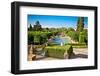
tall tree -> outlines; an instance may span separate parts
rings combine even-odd
[[[84,17],[79,17],[78,19],[77,26],[77,30],[78,32],[82,32],[84,28]]]
[[[34,30],[33,29],[31,24],[30,23],[29,30],[30,31]]]
[[[39,31],[43,29],[42,28],[39,21],[36,21],[35,26],[34,24],[34,29],[35,31]]]

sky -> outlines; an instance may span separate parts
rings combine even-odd
[[[32,25],[34,25],[36,21],[39,21],[42,26],[42,28],[58,28],[63,27],[70,28],[68,27],[76,28],[77,23],[78,19],[78,16],[62,16],[48,15],[37,15],[31,14],[33,15],[29,15],[27,16],[28,26],[31,24]],[[88,17],[84,17],[84,23],[85,27],[88,27]]]

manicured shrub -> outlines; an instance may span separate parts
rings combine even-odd
[[[71,45],[66,46],[68,47],[67,53],[69,56],[70,57],[73,52],[73,49]]]
[[[47,40],[48,39],[46,34],[42,34],[41,37],[41,43],[45,43]]]
[[[85,39],[86,40],[84,40],[87,45],[88,43],[88,33],[87,29],[85,29],[81,32],[83,32]]]
[[[69,43],[65,45],[70,45],[74,48],[85,48],[89,47],[85,44],[87,43]]]
[[[48,46],[52,46],[59,45],[59,44],[52,42],[48,42]]]
[[[85,41],[85,37],[83,33],[81,32],[80,31],[79,39],[79,43],[84,43]]]
[[[28,33],[28,44],[29,44],[33,43],[34,37],[35,36],[31,34],[33,33]]]
[[[86,38],[87,38],[85,33],[84,32],[80,32],[79,37],[79,43],[87,43],[85,42]]]
[[[67,45],[65,46],[48,46],[44,48],[44,50],[46,54],[46,56],[48,56],[62,59],[67,57],[68,55],[68,59],[70,57],[73,52],[73,49],[71,45]]]
[[[70,31],[66,34],[69,36],[73,39],[73,40],[78,41],[79,37],[78,38],[79,34],[77,32],[73,31]]]
[[[40,45],[41,41],[40,43],[41,39],[41,36],[39,35],[35,35],[34,38],[34,43],[37,43],[35,44],[39,43]]]
[[[42,44],[46,42],[48,39],[48,37],[49,39],[51,35],[52,37],[52,33],[51,32],[47,32],[37,31],[28,31],[28,43],[29,43]]]
[[[52,32],[46,32],[46,34],[44,34],[48,37],[46,38],[50,38],[53,34]]]

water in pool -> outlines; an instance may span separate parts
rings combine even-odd
[[[71,43],[71,41],[67,38],[62,38],[58,36],[57,36],[53,39],[53,43],[54,42],[58,44],[64,43],[63,44]]]

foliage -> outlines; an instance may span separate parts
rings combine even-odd
[[[85,39],[84,35],[81,31],[79,37],[79,43],[84,43],[85,42],[84,38]]]
[[[76,31],[72,28],[68,28],[67,31],[67,35],[71,37],[71,39],[72,39],[79,42],[80,43],[86,43],[87,45],[88,41],[88,38],[87,29],[84,29],[84,17],[79,17],[78,20],[77,24],[77,28]]]
[[[48,46],[52,46],[59,45],[59,44],[52,42],[48,42]]]
[[[82,32],[84,27],[84,17],[79,17],[78,19],[77,26],[77,30],[78,32]]]
[[[38,44],[42,44],[47,42],[49,38],[50,40],[51,36],[62,35],[64,34],[64,37],[66,32],[67,34],[67,35],[71,37],[71,39],[80,42],[78,43],[83,43],[87,44],[88,42],[88,36],[87,29],[84,29],[84,17],[79,17],[78,20],[77,24],[77,28],[75,31],[74,28],[70,28],[72,27],[68,28],[63,27],[61,28],[42,28],[40,23],[41,22],[37,21],[36,22],[33,28],[31,24],[30,25],[28,29],[28,43],[31,44],[31,43]],[[48,45],[52,46],[53,45],[54,46],[58,44],[55,43],[48,43]]]
[[[31,23],[28,29],[28,31],[32,31],[33,29]]]
[[[78,36],[79,36],[78,32],[72,31],[70,31],[66,34],[69,36],[73,39],[73,40],[78,41]]]
[[[85,28],[81,33],[80,31],[79,38],[79,43],[86,43],[87,44],[88,43],[88,39],[87,30]]]
[[[48,37],[49,39],[51,35],[52,37],[52,33],[51,32],[47,32],[37,31],[28,31],[28,38],[29,42],[28,40],[29,44],[32,43],[37,44],[41,44],[45,43],[48,39]]]
[[[31,44],[32,43],[34,39],[34,35],[31,34],[33,33],[28,33],[28,44]]]
[[[71,45],[68,45],[64,46],[48,46],[44,48],[46,49],[44,49],[46,53],[46,57],[47,56],[58,58],[66,58],[64,56],[65,52],[69,57],[73,52],[73,49]]]
[[[81,32],[83,32],[85,38],[85,42],[87,45],[88,41],[88,33],[87,29],[85,29]]]
[[[40,21],[36,21],[36,22],[33,28],[34,31],[38,31],[42,30],[42,28],[39,22]]]
[[[70,27],[70,28],[67,29],[67,32],[72,31],[76,31],[74,29]]]
[[[88,48],[88,46],[86,45],[82,46],[71,46],[74,48]]]
[[[70,45],[74,48],[87,48],[87,45],[84,43],[69,43],[66,45]]]
[[[34,44],[41,44],[42,37],[39,35],[34,35]]]

